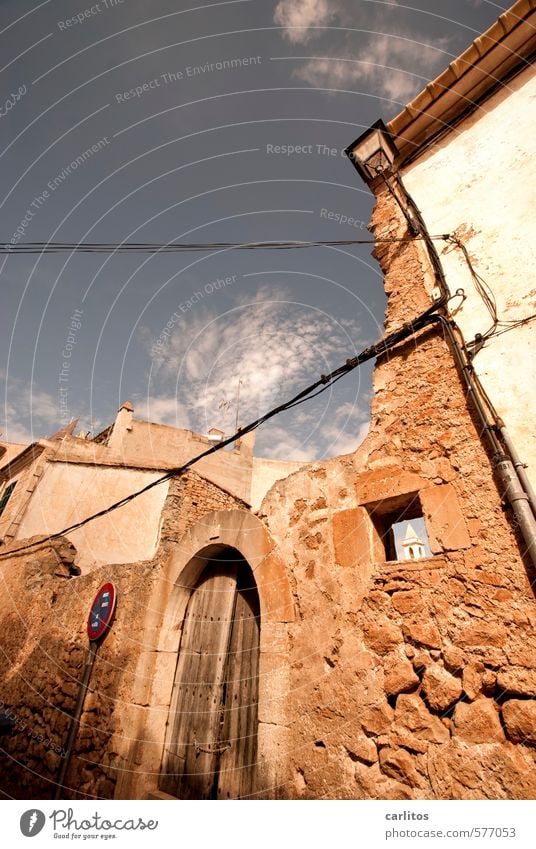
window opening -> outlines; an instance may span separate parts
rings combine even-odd
[[[376,554],[378,560],[394,561],[415,560],[432,556],[422,510],[418,493],[410,493],[396,498],[383,500],[367,506],[375,530]]]
[[[11,496],[16,485],[17,481],[13,481],[7,485],[0,499],[0,517],[4,511]]]

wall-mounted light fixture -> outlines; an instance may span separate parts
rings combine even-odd
[[[380,118],[344,151],[364,181],[371,187],[375,180],[381,180],[395,200],[407,221],[409,230],[414,235],[419,235],[420,231],[417,223],[408,208],[401,201],[400,197],[388,178],[393,173],[393,167],[398,151],[390,133],[384,122]]]
[[[370,183],[380,175],[390,171],[398,152],[398,151],[384,122],[380,119],[376,122],[352,143],[345,152],[365,182]]]

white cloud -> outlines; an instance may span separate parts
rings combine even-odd
[[[137,418],[144,419],[148,421],[164,424],[179,428],[190,429],[190,423],[188,414],[185,408],[174,395],[154,394],[149,396],[142,401],[135,403],[135,414]]]
[[[320,34],[311,27],[321,27],[326,25],[337,17],[339,11],[338,4],[333,0],[280,0],[275,9],[274,16],[274,22],[284,28],[286,38],[292,43],[305,43]]]
[[[164,348],[156,353],[147,345],[153,356],[153,367],[147,412],[154,421],[156,411],[168,423],[177,425],[186,422],[195,430],[204,431],[213,425],[229,433],[234,430],[239,382],[240,386],[239,423],[249,422],[291,397],[322,374],[327,373],[361,348],[362,342],[357,322],[347,319],[343,322],[319,310],[290,300],[282,288],[266,287],[248,302],[237,299],[235,308],[217,316],[202,305],[187,326],[177,326]],[[324,394],[320,405],[305,405],[292,412],[289,429],[278,430],[279,422],[268,425],[270,437],[269,456],[283,456],[299,459],[310,459],[318,455],[325,438],[322,432],[323,416],[334,418],[333,407],[339,391],[330,389]],[[169,390],[171,380],[177,388],[174,394]]]
[[[0,429],[3,440],[19,443],[28,443],[59,428],[60,413],[57,398],[50,393],[41,390],[18,378],[9,377],[3,372],[0,377],[4,384],[4,407]],[[31,421],[31,428],[27,425]]]
[[[445,40],[438,40],[431,42],[421,41],[399,35],[395,36],[382,34],[371,39],[355,58],[336,56],[329,58],[310,59],[295,71],[295,76],[316,87],[329,88],[345,88],[358,84],[373,93],[401,103],[411,99],[448,60],[445,54]]]
[[[4,384],[3,389],[4,404],[0,424],[1,438],[6,441],[21,443],[29,443],[43,437],[47,437],[58,431],[67,424],[70,419],[80,416],[77,431],[91,431],[94,435],[102,428],[102,422],[98,419],[91,419],[87,412],[78,410],[69,412],[70,399],[68,394],[62,404],[59,392],[57,395],[40,389],[36,384],[32,384],[16,377],[7,376],[5,372],[0,372],[0,382]]]

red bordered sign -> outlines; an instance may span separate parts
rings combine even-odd
[[[111,620],[115,609],[116,599],[116,591],[113,583],[109,582],[101,586],[93,602],[88,619],[87,626],[87,632],[90,640],[94,641],[102,637],[109,626]]]

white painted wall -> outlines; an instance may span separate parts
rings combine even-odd
[[[500,321],[512,321],[536,313],[536,242],[535,229],[536,181],[536,74],[530,68],[505,86],[478,110],[403,172],[404,183],[420,209],[431,235],[457,231],[465,243],[477,272],[487,281],[495,295]],[[490,340],[475,358],[474,365],[486,390],[510,432],[522,460],[529,464],[528,473],[536,487],[536,437],[532,414],[536,392],[536,321]],[[491,319],[478,295],[460,250],[438,242],[438,246],[451,292],[463,287],[468,298],[455,316],[467,342],[489,329]]]
[[[39,534],[53,533],[103,509],[160,477],[161,473],[102,466],[57,462],[48,463],[42,478],[31,499],[16,536],[19,540]],[[68,535],[78,551],[77,564],[85,573],[98,565],[128,563],[149,559],[155,554],[159,536],[160,518],[169,484],[165,481],[122,507]]]

